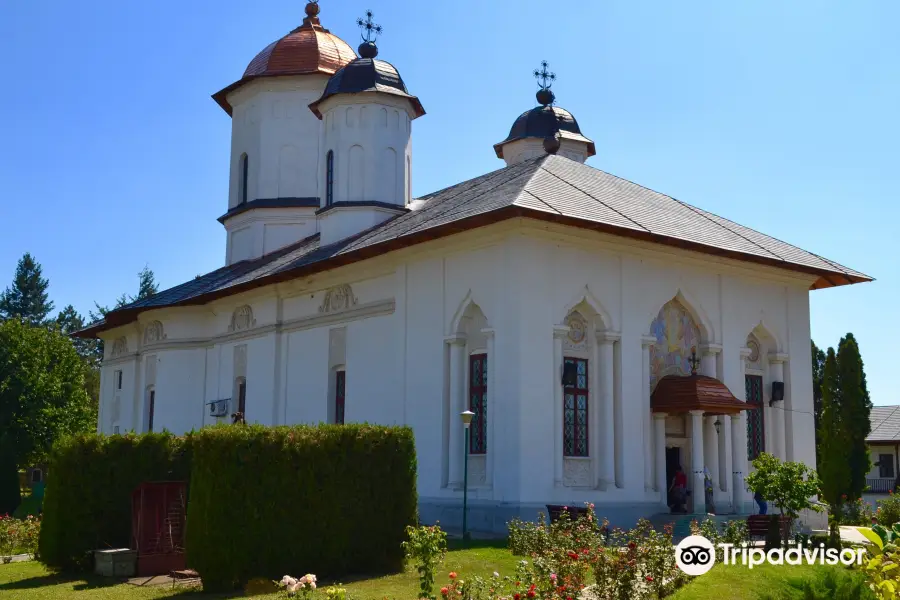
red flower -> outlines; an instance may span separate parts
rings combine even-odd
[[[569,551],[568,554],[569,557],[574,560],[577,560],[579,556],[576,552],[572,551]]]
[[[456,579],[457,577],[457,573],[455,572],[450,572],[449,574],[449,578],[452,579]]]
[[[449,590],[448,587],[444,586],[446,587],[442,587],[440,591],[442,596],[446,596],[449,594]]]
[[[536,595],[534,590],[532,589],[527,592],[527,597],[532,598],[534,598]]]
[[[636,543],[632,541],[633,542],[629,542],[628,547],[628,548],[634,550],[636,546]]]
[[[645,578],[647,582],[651,582],[653,581],[653,577],[649,575],[648,574]]]
[[[521,596],[518,592],[514,594],[513,597],[514,600],[520,600]]]

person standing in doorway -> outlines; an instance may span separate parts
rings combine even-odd
[[[673,513],[687,513],[686,505],[687,487],[687,478],[681,466],[678,465],[669,490],[671,494],[672,502],[671,509]]]

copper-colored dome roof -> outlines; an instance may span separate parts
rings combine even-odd
[[[307,16],[302,25],[266,47],[250,62],[241,79],[213,95],[214,100],[230,115],[233,110],[227,100],[228,94],[247,82],[262,77],[323,73],[321,74],[332,75],[357,57],[353,49],[344,41],[321,26],[318,16],[318,5],[311,2],[306,7]]]
[[[694,374],[689,376],[667,375],[660,380],[651,396],[651,411],[675,414],[683,413],[692,410],[703,410],[708,414],[735,414],[750,407],[745,402],[738,399],[732,394],[726,385],[716,378]]]

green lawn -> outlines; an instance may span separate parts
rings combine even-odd
[[[829,581],[848,579],[847,571],[840,567],[814,566],[759,566],[751,570],[746,567],[718,565],[709,573],[697,578],[673,595],[672,600],[816,600],[820,599],[847,600],[870,597],[857,595],[842,595],[834,591],[834,585],[829,589]],[[163,598],[243,598],[243,593],[224,595],[207,595],[185,588],[141,588],[98,577],[71,576],[54,574],[34,561],[0,566],[0,600],[52,600],[74,598],[78,600],[137,600]],[[504,575],[513,573],[518,557],[513,556],[499,543],[473,543],[473,548],[450,550],[437,577],[437,586],[445,584],[447,572],[456,571],[463,577],[477,574],[488,576],[495,571]],[[416,600],[418,587],[416,572],[409,568],[405,573],[374,578],[343,581],[355,600]],[[806,596],[803,590],[805,581],[816,582],[818,594]],[[298,570],[293,576],[304,574]],[[257,596],[261,599],[273,596]]]
[[[698,577],[671,597],[672,600],[788,600],[798,599],[807,600],[849,600],[857,598],[864,600],[872,598],[867,589],[861,593],[841,594],[838,590],[840,585],[847,586],[854,575],[844,567],[798,565],[794,566],[761,565],[750,569],[744,566],[718,564],[708,573]],[[811,582],[817,593],[805,596],[804,582]]]
[[[120,583],[101,577],[60,575],[52,573],[39,563],[33,561],[0,565],[0,600],[50,600],[74,598],[78,600],[137,600],[174,597],[217,598],[243,597],[242,593],[227,595],[209,595],[199,594],[184,587],[147,589]],[[436,579],[439,586],[448,581],[446,574],[453,570],[466,575],[477,574],[488,576],[495,571],[505,574],[512,574],[516,563],[520,558],[512,556],[505,548],[505,542],[482,542],[475,541],[468,550],[450,550]],[[417,598],[418,584],[417,574],[411,568],[403,573],[374,578],[354,580],[348,579],[342,582],[356,600],[413,600]],[[299,570],[293,576],[300,576],[305,574]],[[272,596],[256,596],[262,599]]]

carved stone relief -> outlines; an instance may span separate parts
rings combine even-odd
[[[322,304],[318,309],[319,313],[328,313],[337,312],[349,309],[358,304],[358,300],[353,293],[351,286],[348,284],[344,284],[332,288],[327,291]]]
[[[248,305],[244,305],[239,307],[234,311],[228,330],[230,332],[240,331],[248,329],[255,326],[256,322],[253,316],[252,308]]]
[[[156,343],[166,339],[162,323],[159,321],[153,321],[146,326],[143,337],[143,344],[149,344]]]
[[[592,485],[591,476],[591,459],[568,458],[564,458],[563,481],[564,485],[568,487],[588,487]]]
[[[113,342],[111,352],[111,357],[114,358],[127,354],[128,350],[127,345],[127,340],[124,336],[118,338]]]
[[[588,323],[586,319],[578,312],[574,310],[566,319],[565,323],[570,329],[564,343],[564,347],[569,350],[584,350],[586,346]]]
[[[751,334],[747,340],[747,347],[750,351],[749,355],[746,360],[746,366],[751,369],[762,370],[763,366],[761,360],[761,353],[759,341]]]

